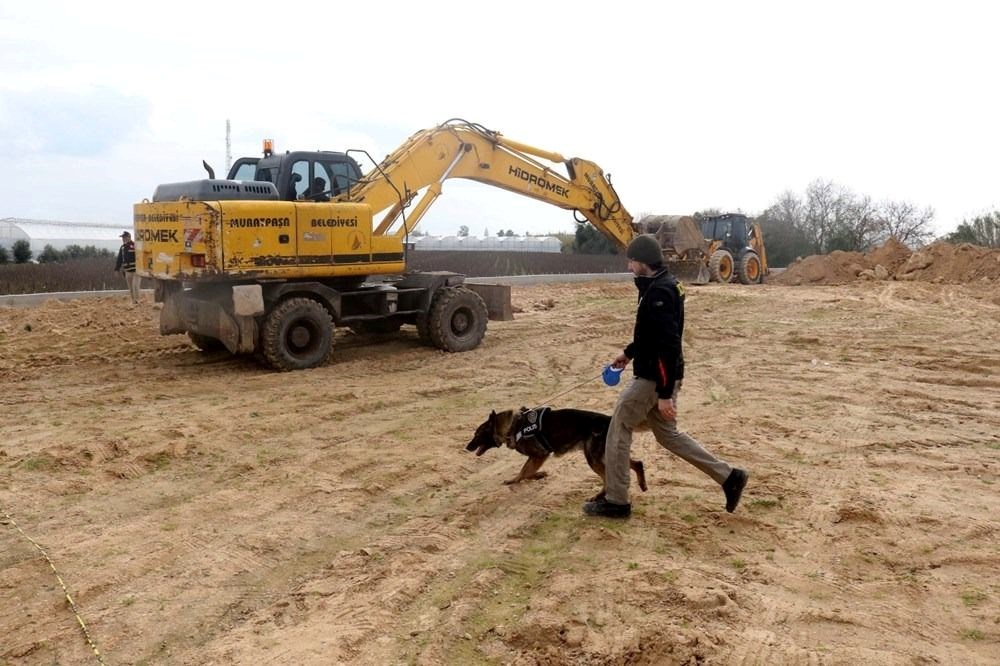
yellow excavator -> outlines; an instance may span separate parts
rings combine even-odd
[[[134,205],[137,274],[154,282],[155,301],[162,303],[160,326],[161,334],[186,333],[202,351],[224,347],[233,353],[253,353],[274,370],[291,370],[319,366],[331,356],[336,325],[362,332],[392,333],[405,324],[415,325],[421,338],[444,350],[456,352],[476,348],[484,336],[489,313],[480,286],[466,284],[462,275],[442,272],[406,272],[406,239],[441,193],[443,181],[452,177],[474,180],[573,211],[579,222],[588,221],[623,248],[640,230],[622,204],[608,176],[594,162],[532,147],[470,122],[455,119],[416,133],[364,175],[351,153],[298,151],[277,154],[266,140],[263,157],[246,157],[233,164],[226,179],[216,179],[207,163],[208,179],[159,185],[151,199]],[[509,287],[489,295],[499,311],[509,307]]]

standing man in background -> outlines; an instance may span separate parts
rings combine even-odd
[[[131,238],[130,232],[124,231],[120,236],[122,240],[122,245],[119,250],[116,261],[115,272],[122,271],[125,277],[127,287],[130,293],[133,304],[139,304],[140,288],[140,279],[136,274],[135,245]]]
[[[654,235],[639,235],[627,247],[628,268],[634,274],[639,296],[633,340],[612,362],[612,367],[622,369],[632,360],[636,378],[621,392],[610,423],[605,452],[606,494],[604,498],[588,502],[583,507],[584,514],[626,519],[632,511],[629,496],[629,461],[633,429],[645,420],[659,444],[712,478],[725,491],[725,511],[732,512],[736,509],[749,476],[747,471],[718,459],[693,438],[677,429],[677,399],[684,375],[682,340],[684,320],[684,291],[665,266],[661,248]]]

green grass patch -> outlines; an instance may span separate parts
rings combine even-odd
[[[167,451],[162,451],[145,459],[157,470],[160,470],[166,467],[170,464],[172,456]]]
[[[978,605],[986,600],[987,596],[984,592],[977,590],[966,590],[961,593],[961,598],[965,606],[970,607]]]
[[[983,632],[977,629],[968,629],[961,632],[961,636],[966,639],[978,641],[984,640],[985,636]]]
[[[497,625],[513,626],[517,624],[526,612],[531,596],[553,571],[573,570],[578,563],[569,554],[573,546],[579,539],[581,518],[575,514],[550,514],[524,532],[521,549],[516,553],[499,556],[489,552],[465,566],[459,574],[431,594],[430,603],[439,608],[447,606],[456,598],[462,598],[471,579],[482,571],[494,568],[504,572],[491,588],[483,591],[478,607],[456,634],[455,640],[445,647],[444,663],[479,664],[494,663],[478,649],[480,637]],[[627,568],[638,568],[638,563],[628,563]],[[461,638],[467,632],[473,640]]]
[[[51,457],[43,456],[24,458],[18,465],[21,469],[28,471],[37,471],[41,472],[54,470],[55,464]]]

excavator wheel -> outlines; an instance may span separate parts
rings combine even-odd
[[[741,258],[739,263],[737,272],[739,281],[743,284],[759,284],[762,280],[762,272],[761,263],[758,255],[754,252],[747,251]]]
[[[266,315],[260,336],[260,351],[266,363],[274,369],[284,371],[311,368],[321,365],[329,359],[333,348],[334,325],[329,313],[321,304],[309,298],[297,297],[283,301]]]
[[[206,353],[218,351],[225,349],[224,344],[216,338],[195,333],[188,331],[187,334],[192,343],[201,351]]]
[[[734,271],[734,263],[733,258],[729,251],[721,249],[716,251],[710,256],[709,268],[711,279],[716,282],[727,283],[733,279]]]
[[[479,345],[485,334],[488,317],[488,312],[484,301],[476,292],[464,287],[443,287],[435,294],[428,317],[428,332],[431,342],[440,349],[451,352],[459,352],[471,350]]]

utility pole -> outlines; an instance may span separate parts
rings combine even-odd
[[[226,151],[226,164],[227,174],[230,169],[232,161],[231,146],[231,132],[230,121],[228,118],[226,121],[226,135],[225,139]]]

